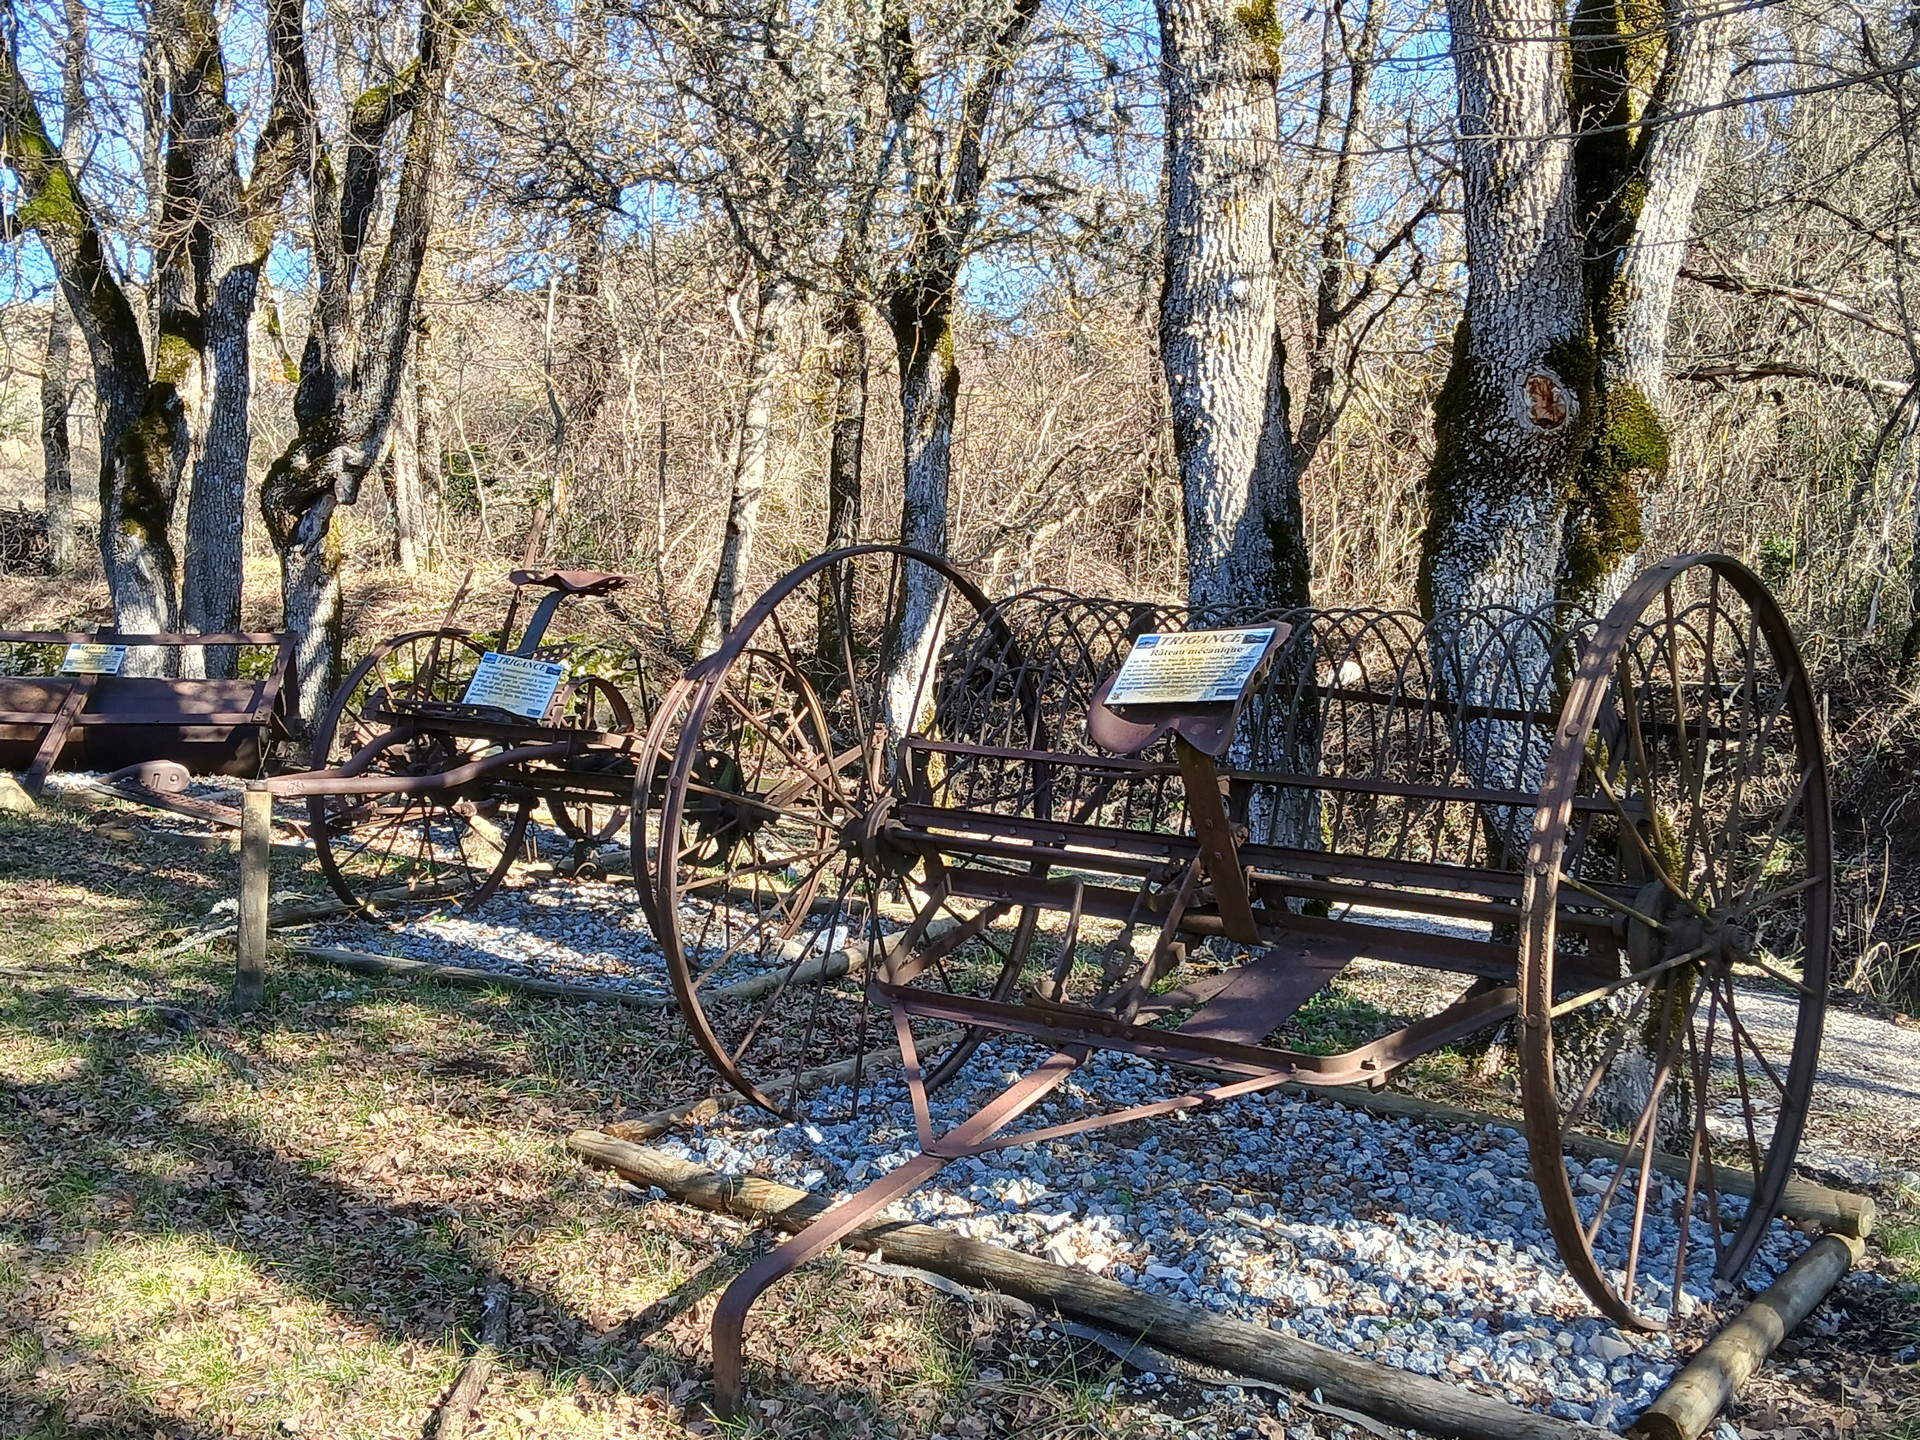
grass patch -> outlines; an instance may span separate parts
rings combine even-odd
[[[512,1284],[506,1353],[475,1420],[492,1437],[683,1436],[710,1393],[706,1323],[714,1297],[761,1243],[736,1225],[636,1197],[581,1166],[563,1147],[570,1129],[709,1093],[714,1084],[674,1016],[357,976],[287,960],[273,963],[263,1009],[242,1018],[226,1009],[232,955],[221,947],[168,954],[173,938],[234,892],[231,855],[169,845],[121,819],[117,802],[54,797],[34,814],[0,816],[0,1129],[10,1163],[0,1171],[0,1435],[420,1436],[472,1344],[490,1277]],[[841,1261],[824,1261],[775,1291],[749,1331],[755,1413],[739,1433],[789,1436],[1142,1434],[1146,1407],[1106,1395],[1113,1373],[1059,1351],[1027,1365],[1023,1323],[992,1318]],[[275,889],[317,889],[313,875],[281,871]]]

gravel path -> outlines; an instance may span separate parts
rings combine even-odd
[[[1920,1170],[1920,1027],[1898,1024],[1857,1009],[1830,1004],[1826,1013],[1819,1070],[1798,1162],[1802,1169],[1854,1186],[1915,1186]],[[1768,1043],[1784,1043],[1794,1023],[1795,1006],[1781,993],[1741,993],[1742,1020]]]
[[[1566,1277],[1547,1232],[1520,1136],[1499,1126],[1452,1130],[1319,1101],[1275,1096],[1246,1099],[1212,1110],[957,1162],[892,1212],[1271,1326],[1291,1335],[1462,1384],[1567,1418],[1621,1425],[1655,1396],[1675,1368],[1670,1337],[1629,1335],[1596,1318],[1585,1295]],[[911,1109],[898,1082],[879,1081],[856,1120],[781,1124],[738,1110],[704,1129],[657,1143],[670,1152],[729,1173],[753,1172],[838,1197],[918,1153]],[[1150,1063],[1102,1053],[1032,1119],[1038,1126],[1164,1094],[1164,1073]],[[936,1102],[936,1124],[952,1125],[1004,1080],[1010,1061],[1037,1059],[1004,1046],[980,1055]],[[1748,1278],[1766,1285],[1808,1242],[1782,1225],[1772,1231]],[[1701,1308],[1715,1304],[1710,1247],[1699,1224],[1687,1291]],[[816,1114],[844,1113],[850,1096],[825,1091],[813,1099]],[[1595,1190],[1612,1169],[1596,1162],[1587,1172]]]
[[[661,948],[650,931],[630,879],[555,878],[506,885],[474,913],[450,907],[430,912],[399,928],[350,917],[315,929],[315,942],[449,965],[497,971],[509,975],[598,984],[632,993],[669,998],[671,987]]]

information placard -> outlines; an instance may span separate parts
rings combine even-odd
[[[1144,634],[1136,640],[1105,698],[1108,705],[1221,703],[1238,700],[1252,680],[1275,638],[1274,626],[1238,629]]]
[[[463,703],[495,707],[529,719],[540,720],[544,717],[556,691],[568,672],[563,664],[488,651],[482,656],[475,674],[463,696]]]
[[[68,644],[61,666],[61,674],[74,674],[116,675],[121,672],[128,650],[127,645],[105,644],[83,642]]]

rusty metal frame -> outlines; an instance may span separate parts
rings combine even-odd
[[[1724,557],[1686,556],[1646,573],[1601,621],[1499,613],[1489,623],[1578,636],[1552,693],[1507,690],[1443,707],[1460,745],[1491,727],[1522,727],[1552,780],[1543,790],[1502,778],[1498,765],[1432,780],[1389,773],[1344,774],[1235,759],[1223,766],[1238,709],[1097,722],[1109,680],[1093,691],[1085,736],[1110,753],[1064,749],[1025,707],[1024,660],[966,675],[968,696],[1013,709],[1020,728],[906,734],[870,812],[847,820],[841,835],[882,873],[925,876],[911,924],[871,956],[864,993],[890,1015],[922,1151],[759,1259],[726,1290],[713,1323],[717,1412],[736,1414],[742,1399],[745,1316],[764,1290],[960,1158],[1208,1105],[1283,1085],[1380,1087],[1393,1070],[1440,1047],[1518,1020],[1530,1086],[1548,1076],[1548,1096],[1528,1095],[1527,1136],[1548,1217],[1575,1279],[1619,1323],[1653,1329],[1627,1295],[1613,1298],[1583,1239],[1571,1192],[1549,1184],[1565,1135],[1550,1128],[1552,1060],[1539,1046],[1554,1009],[1683,965],[1719,944],[1713,964],[1733,965],[1738,942],[1701,908],[1692,929],[1644,912],[1640,882],[1572,876],[1597,821],[1618,819],[1617,848],[1662,823],[1641,800],[1589,782],[1595,720],[1612,665],[1649,624],[1643,613],[1665,595],[1668,665],[1679,637],[1669,585],[1677,576],[1708,569],[1750,606],[1748,665],[1761,638],[1778,661],[1789,721],[1814,744],[1799,790],[1811,820],[1809,925],[1816,934],[1830,913],[1831,850],[1817,716],[1790,634],[1758,580]],[[1402,845],[1308,850],[1251,839],[1235,824],[1232,796],[1253,786],[1463,808],[1471,815],[1525,817],[1532,849],[1488,839],[1480,860],[1424,857]],[[1451,1005],[1338,1055],[1317,1055],[1265,1042],[1335,974],[1361,956],[1458,974],[1469,983]],[[952,1055],[929,1067],[916,1044],[916,1020],[969,1036],[992,1032],[1038,1043],[1053,1052],[950,1132],[937,1134],[928,1092],[956,1067]],[[1023,1131],[1014,1124],[1099,1049],[1141,1056],[1197,1080],[1164,1099]],[[1157,931],[1150,952],[1118,970],[1108,961],[1092,1001],[1070,1000],[1063,985],[1083,916]],[[1442,723],[1437,695],[1461,677],[1443,676],[1409,697],[1347,681],[1343,671],[1299,682],[1309,709],[1338,701],[1422,727]],[[959,994],[919,983],[942,958],[1018,910],[1020,919],[993,994]],[[830,554],[803,566],[760,600],[720,654],[688,674],[705,706],[782,597],[838,559]],[[1741,719],[1637,711],[1627,695],[1633,735],[1687,744],[1748,743]],[[1490,924],[1491,940],[1426,933],[1306,910],[1317,902]],[[973,760],[1002,765],[1016,777],[1010,791],[990,777],[985,803],[937,804],[939,767]],[[1175,824],[1108,824],[1101,811],[1123,781],[1156,787]],[[1165,993],[1154,993],[1195,944],[1216,939],[1256,953]],[[1796,1047],[1774,1151],[1796,1144],[1814,1051]],[[1742,1263],[1784,1184],[1786,1166],[1771,1168],[1724,1264]],[[1026,963],[1041,910],[1066,916],[1056,974]],[[1112,633],[1153,627],[1160,607],[1087,600]],[[1709,936],[1706,949],[1666,941],[1655,965],[1620,965],[1653,932]],[[675,754],[665,805],[669,820],[688,781],[699,725]],[[1641,1122],[1636,1242],[1655,1156],[1650,1107]],[[977,608],[984,598],[938,558],[896,547],[893,553],[934,570]],[[676,969],[683,1009],[712,1055],[718,1042]],[[1147,742],[1171,736],[1171,761],[1136,758]],[[672,912],[676,881],[656,876],[655,908]],[[1130,724],[1145,737],[1132,751],[1112,752]],[[930,926],[943,909],[958,923],[935,941]],[[1032,970],[1031,992],[1014,996],[1008,982]],[[729,1076],[756,1100],[760,1094],[737,1071]],[[955,900],[983,907],[964,921]],[[1081,603],[1049,594],[1037,606]]]
[[[644,682],[631,698],[600,676],[579,676],[557,688],[544,716],[531,720],[496,708],[431,697],[446,642],[455,638],[474,643],[453,621],[468,588],[465,582],[436,629],[392,637],[370,652],[375,657],[411,640],[432,638],[424,673],[428,697],[380,696],[357,717],[364,725],[381,727],[372,739],[332,766],[270,778],[262,784],[275,797],[308,801],[309,827],[322,851],[322,869],[340,898],[359,905],[347,876],[328,858],[336,824],[325,802],[356,797],[446,797],[448,806],[507,804],[514,814],[500,865],[460,900],[468,907],[478,906],[495,891],[522,842],[534,804],[600,806],[623,812],[632,802],[636,773],[644,772],[652,727]],[[548,587],[508,654],[531,656],[541,649],[548,626],[566,600],[603,596],[624,583],[624,577],[565,571],[546,576],[516,570],[500,643],[506,646],[525,589]],[[571,726],[554,717],[580,684],[597,683],[609,692],[632,728],[609,730]],[[385,752],[422,740],[437,742],[449,757],[461,756],[474,744],[495,748],[425,774],[383,774],[378,767]],[[633,764],[599,771],[583,763],[590,757],[614,757]],[[346,702],[351,676],[333,700],[335,710]],[[584,858],[588,843],[575,837],[576,857]]]

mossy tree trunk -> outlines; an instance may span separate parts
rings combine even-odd
[[[1171,404],[1174,451],[1184,497],[1189,601],[1200,607],[1246,604],[1277,607],[1307,603],[1310,577],[1289,421],[1275,248],[1279,153],[1275,85],[1281,58],[1277,17],[1265,1],[1233,8],[1221,0],[1160,0],[1161,64],[1167,92],[1166,239],[1160,314],[1160,352]]]
[[[269,114],[256,139],[250,181],[241,183],[236,152],[238,121],[228,104],[217,16],[207,0],[160,0],[149,12],[142,76],[153,162],[146,171],[156,223],[149,300],[153,314],[151,344],[110,261],[97,215],[77,184],[72,149],[88,115],[79,67],[86,48],[85,7],[69,3],[63,81],[66,134],[55,148],[10,49],[0,61],[0,111],[4,111],[5,158],[22,188],[16,221],[44,242],[92,362],[101,444],[101,550],[119,627],[128,630],[235,628],[239,611],[241,522],[250,390],[246,338],[258,273],[276,230],[276,213],[297,165],[293,112],[305,90],[298,0],[271,0],[266,22],[274,86]],[[185,598],[176,544],[179,496],[191,462],[194,468],[186,536]]]
[[[353,504],[385,445],[403,380],[418,283],[430,238],[446,123],[448,78],[474,11],[454,10],[448,0],[426,0],[419,23],[416,58],[395,84],[366,91],[352,105],[339,171],[309,131],[313,251],[318,284],[294,402],[296,434],[270,467],[261,487],[261,510],[281,565],[286,624],[296,637],[298,724],[309,735],[338,679],[342,615],[337,507]],[[381,207],[384,174],[392,164],[387,141],[404,120],[406,129],[384,249],[367,280],[365,246]]]
[[[1646,503],[1668,462],[1663,379],[1671,298],[1714,132],[1706,111],[1726,92],[1736,16],[1683,3],[1660,9],[1642,0],[1583,0],[1569,27],[1545,0],[1449,0],[1458,90],[1469,288],[1448,377],[1435,404],[1436,454],[1428,480],[1430,514],[1422,551],[1421,601],[1441,625],[1487,604],[1532,608],[1558,600],[1603,607],[1619,591],[1641,548]]]
[[[1465,673],[1459,657],[1477,653],[1492,624],[1482,606],[1533,610],[1557,601],[1603,610],[1627,581],[1642,546],[1646,501],[1669,463],[1663,380],[1670,305],[1714,131],[1706,113],[1728,85],[1734,13],[1701,0],[1581,0],[1569,26],[1549,0],[1448,0],[1456,72],[1469,283],[1466,307],[1435,413],[1436,444],[1420,578],[1422,603],[1435,621],[1435,668],[1462,698],[1492,705],[1531,705],[1549,681],[1546,637],[1507,627],[1505,641],[1535,647]],[[1508,723],[1474,721],[1456,743],[1486,782],[1525,788],[1543,778],[1544,748]],[[1654,1068],[1651,1043],[1615,1063],[1594,1104],[1600,1114],[1639,1113]],[[1603,1019],[1577,1014],[1555,1024],[1556,1062],[1569,1077],[1584,1057],[1590,1070]],[[1489,813],[1490,839],[1518,857],[1529,843],[1524,814]],[[1692,1102],[1683,1085],[1664,1092],[1662,1134]]]

